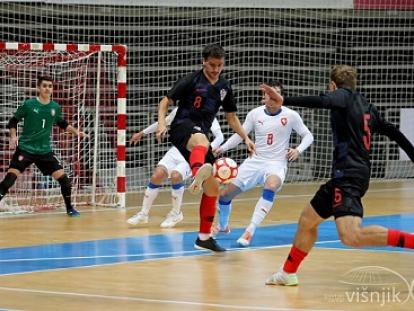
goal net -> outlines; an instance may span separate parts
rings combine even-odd
[[[54,126],[52,133],[52,148],[72,183],[72,199],[75,205],[93,204],[115,206],[119,204],[117,166],[117,117],[118,55],[114,53],[101,53],[90,48],[78,49],[75,44],[71,47],[62,44],[62,49],[51,50],[46,46],[7,44],[0,51],[0,168],[1,179],[3,178],[15,150],[9,148],[9,132],[5,125],[25,99],[37,96],[36,84],[38,77],[44,75],[51,76],[54,82],[52,99],[58,102],[61,107],[64,119],[71,125],[88,134],[88,138],[82,139]],[[1,201],[0,211],[18,213],[64,208],[59,183],[50,176],[44,176],[35,165],[31,165],[18,179],[5,198]],[[21,131],[24,120],[18,124],[18,136]]]

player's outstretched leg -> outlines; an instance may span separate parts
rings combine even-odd
[[[293,286],[298,285],[298,279],[296,273],[300,265],[312,248],[317,239],[317,229],[319,225],[323,220],[316,212],[310,204],[304,208],[300,217],[293,245],[285,262],[282,268],[277,272],[272,275],[266,280],[265,284],[270,285],[278,285]]]
[[[204,163],[198,170],[191,185],[190,184],[189,190],[191,194],[195,195],[201,192],[203,188],[203,184],[205,180],[212,176],[213,168],[213,166],[209,163]]]
[[[255,233],[256,229],[263,221],[266,216],[270,211],[273,205],[275,197],[275,193],[273,189],[264,189],[261,197],[256,204],[254,212],[250,223],[242,235],[237,241],[238,244],[243,247],[247,247],[250,246],[252,238]]]

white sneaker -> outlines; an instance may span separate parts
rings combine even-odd
[[[284,272],[282,268],[277,272],[275,273],[266,280],[265,284],[268,285],[276,285],[293,286],[297,286],[298,284],[298,279],[296,273],[290,273]]]
[[[172,211],[170,211],[167,216],[166,218],[160,225],[161,228],[171,228],[175,226],[175,225],[183,220],[183,214],[181,211],[177,214],[176,212]]]
[[[194,195],[195,195],[201,192],[203,182],[211,176],[213,171],[213,166],[209,163],[204,163],[199,169],[196,174],[192,183],[189,188],[190,193]]]
[[[128,219],[127,222],[127,223],[131,225],[144,224],[148,223],[149,216],[143,212],[141,211],[136,214]]]
[[[243,247],[248,247],[250,244],[251,240],[253,236],[248,230],[245,230],[245,232],[243,234],[237,241],[238,244]]]

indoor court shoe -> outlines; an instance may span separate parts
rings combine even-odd
[[[229,227],[230,226],[227,226],[223,229],[220,228],[220,226],[217,226],[212,229],[212,234],[213,236],[224,235],[229,234],[231,231]]]
[[[226,249],[219,246],[217,242],[211,236],[209,239],[204,241],[199,239],[198,237],[196,241],[195,242],[194,246],[196,249],[205,250],[210,250],[216,252],[222,252],[226,251]]]
[[[80,212],[75,209],[76,208],[71,207],[71,208],[67,210],[67,215],[70,217],[78,217],[80,216]]]
[[[265,284],[268,285],[277,285],[290,286],[294,286],[298,285],[298,279],[296,273],[288,273],[286,272],[281,268],[278,272],[274,273],[271,277],[266,280]]]
[[[166,218],[160,225],[161,228],[171,228],[175,226],[175,225],[183,220],[183,214],[181,211],[177,214],[176,212],[172,211],[170,211],[167,216]]]
[[[253,237],[251,233],[249,231],[245,230],[245,232],[243,234],[237,241],[238,244],[243,247],[248,247],[250,245],[252,237]]]
[[[136,214],[128,219],[127,222],[127,223],[131,225],[144,224],[148,223],[149,216],[141,211]]]
[[[199,169],[196,174],[192,183],[189,188],[190,193],[194,195],[195,195],[201,192],[203,182],[211,176],[213,171],[213,166],[209,163],[204,163]]]

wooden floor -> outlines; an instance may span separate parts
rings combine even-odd
[[[0,273],[0,309],[13,310],[246,310],[414,310],[414,285],[413,252],[401,250],[397,252],[386,249],[354,250],[336,247],[337,242],[331,241],[325,248],[323,242],[311,252],[299,271],[300,285],[296,287],[264,286],[265,279],[283,263],[290,247],[286,245],[273,245],[242,250],[234,249],[223,254],[211,254],[206,252],[117,263],[89,267],[50,269],[41,271],[16,273]],[[149,224],[134,228],[129,227],[125,222],[141,203],[141,197],[129,197],[127,211],[111,210],[101,211],[83,210],[81,218],[71,219],[62,214],[53,214],[0,218],[0,255],[2,250],[27,246],[52,245],[59,243],[163,235],[198,231],[198,215],[197,198],[185,195],[183,210],[186,218],[174,229],[160,229],[159,225],[169,208],[167,191],[158,198],[152,212]],[[373,183],[364,200],[366,217],[401,214],[401,223],[413,216],[414,204],[414,181]],[[275,228],[276,232],[281,224],[295,224],[301,211],[319,185],[286,185],[278,195],[275,205],[260,230]],[[260,188],[239,196],[234,202],[234,209],[231,220],[231,229],[242,228],[248,224],[256,201],[260,193]],[[361,275],[371,275],[380,278],[369,283],[361,281]],[[10,259],[0,258],[0,272],[11,263]],[[91,251],[99,254],[102,250],[98,247]],[[22,269],[29,263],[21,261]],[[43,257],[56,255],[45,252]],[[187,233],[195,238],[197,234]]]

